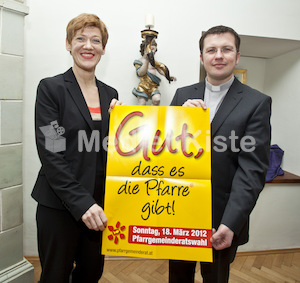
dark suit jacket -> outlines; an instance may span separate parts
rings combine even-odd
[[[69,69],[66,73],[41,80],[37,92],[35,119],[36,143],[42,166],[32,193],[32,196],[36,201],[45,206],[57,209],[67,209],[74,217],[77,221],[87,211],[89,207],[96,203],[93,196],[96,174],[96,163],[97,153],[95,150],[79,152],[78,135],[79,130],[84,130],[89,141],[94,127],[91,116],[83,96],[72,69]],[[59,126],[64,128],[65,132],[62,136],[66,138],[66,150],[64,151],[55,153],[46,149],[45,142],[45,136],[39,128],[47,125],[56,120]],[[111,87],[96,79],[96,82],[99,92],[102,118],[101,143],[108,133],[108,126],[109,116],[108,111],[111,100],[118,97],[117,91]],[[106,164],[106,154],[104,154],[103,164]]]
[[[271,105],[271,98],[241,83],[236,78],[224,99],[211,124],[212,156],[212,178],[213,212],[213,226],[217,229],[220,224],[224,224],[232,230],[235,234],[233,244],[242,244],[248,242],[249,220],[249,216],[265,183],[265,176],[267,171],[269,159],[269,152],[271,129],[270,123]],[[170,105],[178,106],[183,105],[187,99],[203,99],[205,88],[205,82],[201,82],[196,84],[178,89]],[[255,150],[251,152],[242,151],[240,145],[241,139],[246,136],[252,136],[255,140]],[[232,134],[232,130],[237,138],[228,139]],[[245,149],[249,150],[250,146]]]

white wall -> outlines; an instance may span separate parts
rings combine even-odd
[[[246,69],[247,71],[247,85],[248,85],[262,92],[264,92],[264,84],[266,72],[266,65],[267,61],[266,59],[256,58],[244,57],[240,56],[239,64],[235,67],[241,69]]]
[[[298,146],[300,139],[300,115],[298,109],[300,102],[299,76],[300,72],[300,50],[296,50],[272,59],[254,59],[246,58],[240,62],[248,71],[249,76],[248,84],[264,92],[272,97],[272,114],[271,118],[272,130],[272,144],[277,144],[285,151],[282,166],[284,170],[300,175],[300,154]],[[264,189],[259,198],[256,206],[251,215],[250,228],[250,241],[245,245],[240,247],[239,251],[259,250],[295,248],[300,246],[300,221],[299,214],[300,184],[267,184]],[[250,81],[254,75],[256,79],[251,83]]]
[[[145,14],[152,12],[155,16],[155,29],[159,32],[157,60],[163,62],[169,67],[171,74],[177,77],[177,82],[170,84],[162,78],[162,83],[160,88],[162,95],[162,105],[168,105],[177,88],[199,81],[199,58],[198,41],[202,31],[219,24],[231,26],[240,34],[281,38],[300,40],[298,12],[300,8],[300,2],[296,0],[246,0],[241,4],[240,0],[217,1],[191,0],[187,2],[178,0],[168,1],[152,0],[149,5],[145,1],[132,0],[124,1],[118,0],[112,1],[90,0],[81,1],[77,0],[54,0],[50,1],[28,0],[26,4],[31,8],[25,23],[25,72],[24,105],[24,153],[23,160],[24,192],[24,255],[37,255],[36,242],[35,213],[36,203],[31,199],[30,195],[40,165],[36,151],[34,137],[34,104],[37,85],[40,79],[63,72],[73,64],[70,56],[65,49],[65,29],[69,20],[82,12],[95,13],[106,23],[110,36],[105,55],[102,59],[96,73],[97,77],[104,82],[113,86],[119,91],[120,99],[127,104],[136,104],[136,99],[131,92],[138,83],[133,65],[133,60],[139,58],[140,32],[144,27]],[[262,75],[268,63],[259,59],[242,58],[239,67],[248,69],[248,83],[261,90],[263,86]],[[297,163],[287,159],[287,168],[294,168]],[[268,83],[266,90],[276,93],[271,87],[272,83]],[[259,71],[251,71],[255,65],[259,66]],[[291,118],[297,110],[289,112]],[[294,72],[299,74],[299,64]],[[292,153],[299,158],[299,153]],[[272,82],[272,77],[266,77]],[[259,249],[264,246],[260,244]]]
[[[250,239],[248,243],[239,247],[238,251],[242,252],[247,251],[270,250],[278,249],[299,248],[300,230],[299,205],[300,193],[300,188],[299,184],[266,184],[266,185],[259,198],[250,218]]]
[[[300,114],[299,110],[300,102],[300,88],[299,84],[300,66],[300,49],[299,49],[268,61],[267,66],[265,85],[266,92],[271,93],[273,101],[272,104],[272,125],[273,129],[272,134],[272,142],[277,144],[285,151],[284,156],[283,165],[286,170],[296,174],[300,175],[299,145],[300,139]]]
[[[272,59],[264,59],[241,57],[238,68],[247,69],[247,84],[271,96],[272,98],[272,115],[271,119],[272,129],[272,144],[277,143],[285,152],[282,167],[285,170],[300,175],[299,149],[295,145],[299,144],[300,136],[300,130],[291,132],[291,129],[300,129],[300,121],[297,109],[300,97],[300,89],[297,85],[300,72],[300,49]],[[275,249],[296,248],[300,246],[300,224],[298,199],[300,199],[300,184],[267,184],[260,196],[250,218],[250,239],[247,244],[239,247],[239,252]]]
[[[298,147],[300,139],[300,115],[299,111],[300,99],[299,74],[300,74],[300,50],[296,50],[272,59],[266,60],[266,71],[264,77],[264,92],[272,96],[272,115],[271,119],[272,129],[272,144],[278,144],[285,151],[282,166],[283,169],[295,174],[300,175],[300,152]],[[256,206],[251,216],[250,235],[250,241],[245,245],[240,247],[239,251],[295,248],[300,246],[300,221],[299,214],[300,184],[267,184],[260,196]]]

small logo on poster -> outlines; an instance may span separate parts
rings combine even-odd
[[[108,236],[109,241],[110,240],[114,240],[114,243],[117,244],[118,244],[119,240],[118,236],[122,240],[126,239],[125,238],[125,234],[121,233],[125,230],[126,227],[121,225],[119,221],[116,224],[116,228],[115,228],[112,226],[108,226],[108,230],[112,232],[113,233]]]
[[[66,150],[66,138],[62,137],[62,136],[65,132],[64,128],[58,125],[57,121],[55,120],[50,123],[50,125],[41,127],[40,128],[45,137],[45,148],[50,151],[55,153],[57,152],[61,152]]]

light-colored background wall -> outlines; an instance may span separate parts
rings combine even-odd
[[[73,65],[71,57],[65,49],[65,29],[69,20],[82,12],[95,13],[104,21],[108,28],[110,36],[105,54],[102,58],[96,72],[97,78],[113,86],[118,90],[121,100],[127,104],[136,104],[136,99],[131,92],[138,82],[132,62],[139,57],[140,32],[144,27],[145,14],[152,13],[155,17],[155,30],[159,31],[157,60],[163,62],[169,67],[171,74],[177,77],[177,82],[170,84],[163,78],[160,89],[162,94],[161,105],[168,105],[178,87],[194,83],[199,80],[199,67],[200,63],[198,43],[202,31],[219,24],[230,26],[243,35],[271,37],[296,40],[300,40],[299,19],[300,1],[296,0],[230,0],[226,1],[220,0],[209,1],[199,0],[182,1],[178,0],[168,1],[153,0],[148,4],[143,1],[134,0],[122,1],[80,0],[51,1],[27,0],[30,11],[25,22],[25,72],[23,136],[24,146],[23,164],[24,188],[24,255],[37,255],[36,240],[35,215],[36,203],[29,197],[40,166],[36,151],[34,136],[34,105],[37,85],[40,79],[63,72]],[[285,151],[283,168],[300,176],[300,154],[298,149],[300,121],[298,108],[300,96],[299,80],[300,70],[300,49],[272,59],[241,58],[239,66],[248,70],[248,84],[272,96],[273,102],[272,127],[272,143],[278,143]],[[300,221],[297,201],[300,197],[300,185],[267,185],[260,197],[252,216],[250,242],[241,248],[241,251],[289,248],[300,248]]]

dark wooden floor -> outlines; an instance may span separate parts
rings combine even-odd
[[[231,267],[230,278],[229,283],[269,283],[273,282],[284,283],[300,283],[300,248],[293,250],[284,250],[260,252],[238,253],[236,258]],[[104,273],[99,283],[161,283],[168,282],[168,260],[157,260],[121,258],[108,258],[105,263]],[[38,257],[26,257],[34,265],[35,271],[35,282],[37,282],[41,272]],[[202,282],[198,263],[195,278],[196,283]]]

